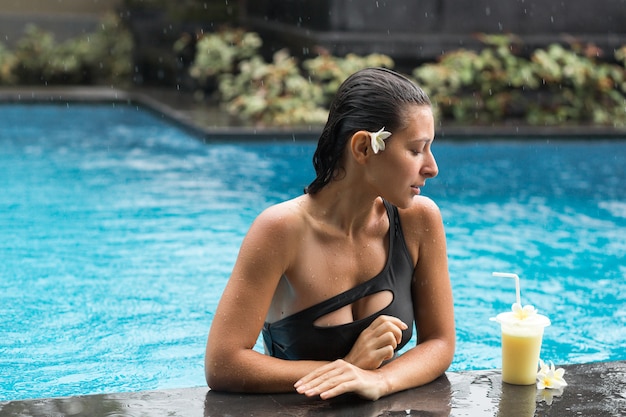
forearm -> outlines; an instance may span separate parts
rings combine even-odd
[[[234,352],[230,351],[205,357],[205,371],[207,383],[211,389],[218,391],[256,393],[294,392],[294,383],[303,376],[326,363],[315,361],[290,361],[276,358],[248,349],[242,349]]]
[[[381,377],[384,382],[384,393],[380,396],[385,396],[397,392],[423,385],[433,381],[445,372],[451,364],[454,353],[454,342],[447,341],[444,339],[432,339],[421,343],[406,352],[396,359],[384,365],[376,371]]]

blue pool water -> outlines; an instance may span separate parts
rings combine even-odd
[[[69,105],[0,105],[0,400],[195,386],[204,385],[203,362],[205,342],[216,304],[233,265],[242,237],[255,216],[268,205],[298,195],[313,176],[311,161],[314,143],[272,142],[229,143],[219,138],[206,144],[147,110],[127,105]],[[491,277],[491,271],[517,272],[522,278],[522,299],[553,319],[546,331],[541,356],[560,364],[626,359],[626,187],[626,141],[526,141],[452,142],[436,141],[433,147],[441,173],[422,190],[440,205],[446,226],[458,333],[457,352],[451,370],[499,368],[499,329],[489,318],[507,309],[514,300],[514,282]]]

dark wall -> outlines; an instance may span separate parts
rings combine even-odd
[[[520,36],[529,49],[555,42],[567,42],[574,37],[610,50],[626,43],[626,0],[246,0],[243,22],[251,29],[260,32],[272,50],[288,47],[296,54],[311,54],[316,44],[338,55],[353,52],[363,54],[374,52],[385,53],[399,60],[417,61],[434,59],[443,52],[461,47],[480,47],[473,34],[478,33],[513,33]]]

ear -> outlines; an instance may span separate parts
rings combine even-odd
[[[362,164],[366,162],[373,153],[371,146],[371,138],[369,133],[363,130],[361,130],[353,134],[350,140],[350,149],[353,156],[357,163]]]

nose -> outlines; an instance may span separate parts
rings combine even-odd
[[[427,178],[433,178],[437,176],[438,172],[438,166],[436,162],[435,158],[432,152],[428,152],[427,156],[424,161],[421,171],[422,175]]]

